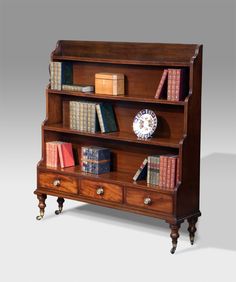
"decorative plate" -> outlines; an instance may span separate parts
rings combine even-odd
[[[133,130],[137,137],[142,139],[146,139],[151,137],[155,131],[156,130],[158,121],[157,118],[156,114],[151,110],[147,109],[144,109],[137,113],[137,114],[134,119],[133,124]]]

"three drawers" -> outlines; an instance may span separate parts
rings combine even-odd
[[[91,198],[96,199],[112,202],[121,203],[123,202],[123,187],[116,184],[107,183],[103,182],[99,182],[85,179],[81,179],[80,184],[80,189],[79,191],[80,195]]]
[[[125,200],[126,198],[126,203],[132,206],[141,208],[146,209],[148,209],[156,211],[165,213],[169,213],[169,214],[173,212],[173,200],[171,195],[161,194],[157,192],[143,190],[139,189],[127,188],[126,191],[126,195]]]
[[[47,172],[39,172],[38,179],[38,183],[40,187],[42,187],[55,190],[56,191],[58,191],[70,193],[77,194],[78,190],[77,178],[76,177],[68,176],[60,174]]]
[[[138,208],[142,210],[149,210],[155,212],[160,212],[169,214],[173,213],[173,197],[169,195],[147,190],[139,189],[128,187],[124,187],[118,184],[108,183],[100,181],[96,181],[82,178],[79,183],[79,178],[73,176],[69,176],[62,174],[48,172],[44,172],[40,171],[38,177],[38,186],[56,191],[80,195],[92,199],[116,203],[123,204],[123,197],[125,204],[131,207]],[[125,195],[123,194],[125,190]]]

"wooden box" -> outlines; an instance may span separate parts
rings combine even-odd
[[[96,73],[95,76],[95,92],[98,94],[114,95],[116,96],[120,95],[124,95],[124,75],[121,73]]]

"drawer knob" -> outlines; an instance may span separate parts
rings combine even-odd
[[[104,189],[101,187],[99,187],[96,191],[97,195],[103,195],[104,193]]]
[[[144,204],[146,205],[150,205],[152,201],[150,197],[146,197],[148,198],[144,198]]]
[[[55,179],[53,182],[53,185],[57,187],[60,186],[60,180],[59,179]]]

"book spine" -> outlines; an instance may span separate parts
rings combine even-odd
[[[179,183],[180,179],[180,161],[179,157],[177,157],[176,166],[176,183]]]
[[[172,81],[173,73],[173,69],[168,69],[168,78],[167,93],[167,100],[170,100],[171,102],[172,96],[172,83],[173,79]]]
[[[77,102],[80,104],[78,105],[79,113],[78,117],[79,129],[81,131],[83,131],[83,102]]]
[[[166,78],[167,78],[168,70],[164,70],[160,81],[155,95],[155,98],[159,99],[161,96],[162,91]]]
[[[94,103],[90,105],[90,122],[91,132],[94,133],[96,132],[96,122],[97,124],[96,118],[97,120],[96,111],[96,104]]]
[[[148,164],[147,177],[147,183],[150,184],[150,156],[148,156]]]
[[[175,157],[170,158],[171,160],[171,164],[170,179],[170,188],[173,189],[175,188],[176,182],[176,162],[177,158]]]
[[[58,144],[58,150],[60,162],[61,168],[64,168],[64,161],[62,149],[62,144]]]
[[[88,119],[88,103],[84,102],[83,109],[83,131],[88,132],[88,121],[87,123]]]
[[[167,163],[166,178],[166,188],[170,188],[171,176],[171,158],[169,157],[167,157]]]
[[[160,158],[160,173],[159,182],[159,186],[162,187],[163,185],[163,160],[164,156],[161,155]]]
[[[153,184],[156,185],[157,173],[157,158],[155,155],[153,158],[154,162],[153,175]]]
[[[52,161],[51,160],[51,156],[52,152],[51,149],[51,145],[48,141],[46,144],[46,164],[47,166],[51,166]]]
[[[175,101],[179,101],[180,99],[180,89],[181,73],[181,69],[176,69],[175,72],[175,76],[173,80],[174,80],[175,86],[174,90],[173,91],[173,100]]]
[[[105,129],[102,115],[101,110],[101,105],[99,104],[97,104],[96,107],[98,118],[101,130],[102,133],[105,133]]]
[[[159,185],[160,175],[160,156],[157,156],[156,172],[156,185]]]
[[[168,157],[166,156],[164,156],[163,165],[163,187],[166,187],[167,181],[167,165]]]

